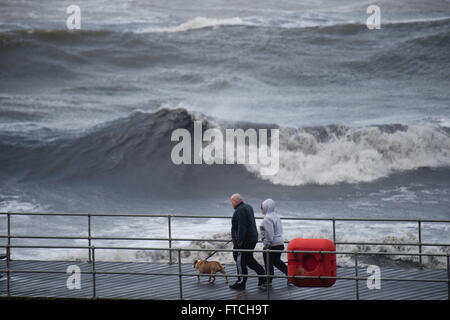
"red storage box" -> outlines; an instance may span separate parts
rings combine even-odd
[[[336,277],[336,255],[331,253],[288,253],[288,276],[325,276]],[[312,251],[336,251],[335,246],[333,242],[327,239],[308,239],[296,238],[289,242],[287,250]],[[290,278],[289,281],[296,286],[301,287],[330,287],[335,283],[336,279],[298,279]]]

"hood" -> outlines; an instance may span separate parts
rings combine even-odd
[[[275,202],[271,199],[266,199],[261,205],[262,211],[263,209],[264,214],[272,213],[275,212]]]

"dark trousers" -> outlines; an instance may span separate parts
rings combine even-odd
[[[270,275],[274,275],[274,266],[286,275],[287,275],[288,270],[286,265],[281,259],[281,253],[279,253],[273,252],[269,253],[269,265],[267,265],[267,254],[268,253],[264,252],[263,253],[264,262],[266,273],[268,269]],[[271,250],[284,250],[284,245],[278,245],[280,246],[275,246],[268,248]],[[272,283],[271,279],[268,280]]]
[[[259,275],[264,275],[264,268],[255,260],[253,256],[253,252],[233,252],[233,257],[236,262],[237,270],[237,274],[247,275],[248,271],[247,267],[253,270]],[[245,243],[240,247],[236,247],[233,249],[254,249],[256,245],[256,241],[252,243]],[[238,279],[237,283],[247,283],[247,277],[239,277],[238,275]]]

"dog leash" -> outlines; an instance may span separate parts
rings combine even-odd
[[[203,260],[207,260],[208,259],[216,253],[218,252],[217,250],[212,253],[205,259]],[[225,243],[225,245],[218,249],[222,249],[226,247],[232,240],[229,240],[229,241]]]

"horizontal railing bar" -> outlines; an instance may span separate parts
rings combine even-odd
[[[44,246],[8,245],[4,245],[0,247],[19,248],[26,249],[24,248],[35,249],[75,249],[80,250],[85,249],[114,250],[131,250],[154,251],[188,251],[201,252],[199,251],[208,252],[212,251],[221,252],[239,252],[268,253],[298,253],[321,254],[343,254],[356,255],[354,254],[363,255],[381,255],[404,256],[426,256],[447,257],[449,254],[429,253],[415,253],[393,252],[365,252],[343,251],[299,250],[274,250],[236,249],[218,249],[210,248],[212,249],[190,248],[164,248],[152,247],[154,248],[146,247],[119,247],[97,246]]]
[[[11,235],[9,238],[14,239],[12,238],[21,239],[50,239],[73,240],[127,240],[138,240],[161,241],[168,241],[170,238],[153,238],[141,237],[143,238],[137,237],[100,237],[90,236],[92,237],[84,236],[35,236],[15,235]],[[7,238],[9,237],[5,235],[0,235],[0,238]],[[189,239],[182,239],[178,241],[187,240]],[[175,240],[173,237],[171,240]]]
[[[273,278],[296,279],[321,279],[350,280],[366,280],[370,277],[360,277],[316,276],[296,276],[274,275],[269,275],[265,274],[261,275],[227,274],[209,274],[187,273],[177,273],[179,272],[171,273],[145,272],[135,272],[113,271],[81,271],[78,273],[83,274],[126,275],[138,275],[170,276],[176,276],[195,277],[199,276],[204,277],[208,276],[223,277],[237,277],[260,278]],[[66,274],[66,271],[54,270],[16,270],[12,269],[4,270],[0,269],[0,272],[22,273],[61,274]],[[425,282],[441,282],[446,283],[450,281],[447,279],[427,279],[395,278],[383,278],[382,281],[402,281]]]
[[[81,236],[37,236],[15,235],[0,235],[0,238],[21,239],[46,239],[89,240],[111,240],[130,241],[134,240],[141,241],[170,241],[168,240],[177,241],[195,241],[218,242],[228,242],[231,240],[223,239],[209,239],[187,238],[159,238],[137,237],[99,237],[91,236],[93,237]],[[450,246],[450,243],[421,243],[417,242],[407,243],[385,242],[335,242],[334,245],[388,245],[395,246],[393,245],[406,246]],[[284,241],[284,243],[289,243],[289,241]]]
[[[417,245],[426,246],[450,246],[450,244],[430,243],[422,243],[418,242],[412,243],[402,243],[388,242],[384,243],[370,242],[336,242],[333,244],[338,245],[388,245],[393,246],[397,245],[402,246],[419,246]]]
[[[13,215],[58,216],[74,216],[89,217],[87,216],[96,217],[161,217],[168,218],[166,217],[179,218],[203,218],[210,219],[214,218],[223,219],[231,219],[231,216],[198,215],[167,214],[114,214],[92,213],[45,213],[35,212],[31,213],[19,212],[0,212],[0,215]],[[450,220],[434,219],[417,219],[381,218],[331,218],[309,217],[279,217],[283,220],[302,220],[325,221],[339,221],[382,222],[416,222],[420,221],[423,223],[450,223]],[[254,217],[257,219],[263,219],[263,217]]]
[[[0,212],[0,215],[18,215],[41,216],[67,216],[88,217],[88,216],[95,217],[167,217],[171,215],[165,214],[125,214],[121,213],[115,214],[90,213],[46,213],[34,212],[30,213],[20,212]],[[201,217],[203,216],[198,216]]]

